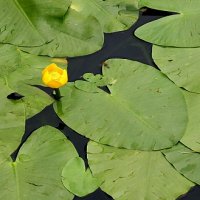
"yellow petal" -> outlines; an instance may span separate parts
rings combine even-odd
[[[67,71],[65,70],[63,70],[63,74],[61,76],[59,81],[60,81],[62,85],[66,84],[68,82],[68,78]]]
[[[48,87],[53,88],[60,88],[62,86],[60,82],[53,80],[47,83],[47,85]]]

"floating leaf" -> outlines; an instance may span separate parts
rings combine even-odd
[[[103,32],[99,23],[93,16],[86,17],[75,11],[69,8],[72,0],[63,0],[53,1],[45,0],[41,2],[40,0],[28,1],[14,1],[10,0],[7,2],[0,0],[0,6],[2,9],[0,16],[1,20],[0,25],[0,43],[6,43],[13,44],[21,47],[22,50],[39,55],[46,55],[54,57],[78,56],[92,53],[102,48],[103,44]]]
[[[48,127],[46,126],[34,132],[27,141],[22,147],[17,157],[16,162],[12,162],[10,158],[0,157],[0,172],[1,176],[0,187],[0,199],[9,200],[25,200],[29,199],[52,200],[62,200],[64,199],[69,200],[73,200],[73,195],[66,190],[61,181],[61,173],[64,166],[67,161],[74,157],[77,157],[77,154],[72,144],[66,139],[64,135],[54,128]]]
[[[105,0],[107,1],[101,0],[72,0],[72,4],[71,4],[70,8],[75,10],[81,14],[85,15],[86,16],[93,16],[98,19],[101,25],[104,32],[109,32],[107,33],[125,30],[129,28],[138,19],[139,12],[138,7],[138,0]]]
[[[93,177],[90,170],[88,168],[85,172],[85,166],[84,161],[79,157],[75,157],[77,158],[72,158],[72,159],[68,161],[64,168],[62,172],[62,180],[65,187],[71,192],[76,195],[80,197],[84,196],[93,192],[99,187],[99,183],[97,179]]]
[[[160,68],[162,72],[168,76],[172,81],[180,87],[182,87],[189,91],[194,92],[200,93],[200,72],[198,66],[200,54],[200,48],[172,48],[155,46],[154,44],[153,49],[153,58],[158,67]]]
[[[0,0],[1,13],[0,14],[1,21],[0,22],[1,31],[0,38],[1,43],[10,43],[15,45],[24,46],[37,46],[42,45],[54,39],[53,35],[49,29],[49,22],[52,22],[64,16],[70,4],[71,0],[61,0],[53,1],[45,0],[41,1],[39,0],[29,1],[25,1],[15,0],[17,1],[7,0],[9,1]],[[47,30],[45,34],[41,31],[46,28]]]
[[[25,127],[25,109],[24,104],[22,100],[11,100],[7,99],[7,95],[12,92],[12,91],[4,81],[0,79],[0,86],[1,90],[0,97],[0,126],[0,158],[3,154],[5,156],[9,156],[18,146],[20,144],[21,138],[24,133]]]
[[[110,195],[115,199],[120,200],[125,200],[133,198],[139,200],[159,200],[163,199],[172,200],[185,193],[193,186],[193,183],[188,180],[178,173],[167,161],[161,153],[157,151],[151,152],[121,149],[116,148],[98,144],[99,143],[89,142],[88,147],[88,158],[90,167],[94,177],[95,177],[102,181],[101,189]]]
[[[200,152],[200,94],[191,93],[184,91],[183,92],[186,100],[188,112],[188,123],[186,131],[182,139],[181,140],[182,143],[191,149],[195,151]]]
[[[152,150],[167,148],[172,146],[178,142],[184,134],[187,122],[187,112],[184,98],[179,88],[170,81],[159,71],[146,65],[136,62],[120,59],[114,59],[105,62],[103,69],[103,75],[109,81],[108,88],[111,92],[111,95],[96,87],[96,90],[92,87],[81,85],[79,80],[79,86],[77,89],[77,83],[68,85],[67,87],[63,87],[62,92],[64,96],[61,100],[62,108],[62,113],[57,110],[56,104],[54,104],[55,109],[59,116],[66,124],[79,133],[97,142],[117,147],[124,147],[129,149]],[[90,84],[91,83],[82,81],[82,83]]]
[[[159,10],[167,11],[176,13],[176,14],[162,18],[144,25],[135,31],[135,35],[141,39],[149,42],[155,44],[164,46],[185,47],[196,47],[200,46],[200,25],[199,21],[200,15],[200,0],[172,0],[174,1],[168,0],[140,0],[140,7],[146,7],[154,9]]]
[[[200,173],[199,175],[200,167],[200,154],[193,151],[183,145],[179,143],[179,144],[169,149],[163,151],[164,155],[165,155],[167,160],[182,174],[187,178],[192,181],[198,184],[200,184]]]

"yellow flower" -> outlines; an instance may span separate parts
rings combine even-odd
[[[68,82],[68,77],[67,72],[64,68],[64,70],[56,65],[56,64],[53,63],[49,65],[42,71],[42,80],[44,84],[51,88],[59,88],[64,85]]]

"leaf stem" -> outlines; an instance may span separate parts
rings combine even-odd
[[[55,88],[57,89],[54,89],[55,93],[55,98],[56,100],[60,100],[61,96],[61,94],[59,88]]]

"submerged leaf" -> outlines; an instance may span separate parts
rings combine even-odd
[[[196,47],[200,46],[200,25],[199,21],[200,15],[200,0],[172,0],[174,1],[168,0],[140,0],[140,7],[146,7],[154,9],[172,12],[176,14],[162,18],[144,25],[135,31],[135,35],[141,39],[149,42],[155,44],[164,46],[183,47]]]
[[[72,144],[66,139],[64,135],[54,128],[48,127],[46,126],[34,132],[22,147],[18,154],[16,162],[12,162],[10,158],[6,158],[0,155],[0,174],[1,178],[0,185],[0,199],[9,200],[25,200],[29,199],[50,200],[62,200],[64,199],[69,200],[73,200],[73,195],[66,190],[62,183],[61,178],[61,173],[64,166],[66,162],[74,157],[77,157],[77,154]]]
[[[77,158],[73,158],[67,162],[62,172],[62,180],[64,185],[69,191],[78,196],[81,197],[91,193],[97,189],[99,185],[100,185],[98,180],[92,176],[91,172],[89,169],[85,170],[85,168],[84,161],[79,157],[75,157]]]
[[[167,161],[161,153],[157,151],[151,152],[121,149],[116,148],[98,144],[99,143],[89,142],[87,151],[89,164],[94,177],[98,178],[102,182],[101,189],[110,195],[117,200],[127,200],[131,199],[144,200],[162,200],[160,199],[173,200],[179,196],[187,192],[194,184],[185,178],[176,171]]]
[[[183,95],[178,87],[171,82],[159,71],[141,63],[120,59],[114,59],[105,62],[103,69],[103,75],[109,82],[108,88],[111,92],[111,94],[106,93],[97,87],[96,88],[89,83],[81,80],[77,88],[77,82],[66,87],[61,88],[63,97],[61,100],[62,108],[62,112],[58,112],[55,102],[54,107],[59,116],[66,124],[79,133],[97,142],[117,147],[124,147],[130,149],[155,150],[170,147],[177,143],[184,134],[187,122],[187,114],[185,102]]]

